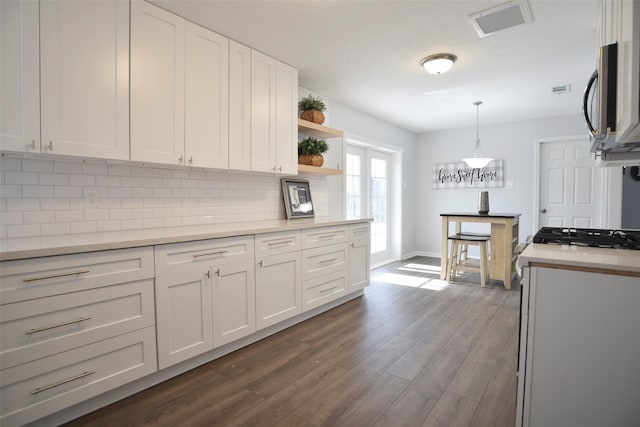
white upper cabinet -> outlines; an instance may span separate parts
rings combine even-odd
[[[187,21],[186,26],[186,69],[185,92],[185,157],[188,165],[228,169],[229,129],[229,39]]]
[[[276,172],[276,131],[275,127],[276,101],[275,95],[276,77],[276,60],[253,50],[251,54],[251,159],[251,169],[255,171]]]
[[[127,160],[129,156],[129,1],[101,0],[91,2],[45,1],[40,3],[41,93],[42,152],[57,154]]]
[[[185,56],[185,34],[186,20],[144,1],[134,1],[131,5],[132,14],[131,21],[131,160],[170,164],[184,164],[184,144]]]
[[[251,49],[230,39],[229,55],[229,169],[251,171]]]
[[[273,172],[280,174],[297,174],[297,103],[298,75],[296,70],[256,51],[252,51],[251,62],[251,165],[252,171]]]
[[[33,1],[0,1],[0,50],[1,54],[0,67],[0,149],[5,150],[25,152],[40,152],[39,81],[39,42],[37,30],[39,23],[38,3]]]
[[[129,1],[100,0],[89,2],[47,1],[2,2],[2,149],[16,151],[128,160],[129,156]]]
[[[276,161],[279,173],[296,175],[298,173],[297,136],[297,126],[298,122],[297,118],[298,86],[298,73],[296,69],[277,61],[276,68]]]

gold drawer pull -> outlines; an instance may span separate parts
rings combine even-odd
[[[286,240],[274,242],[269,242],[268,245],[270,246],[274,245],[278,245],[291,243],[294,241],[291,239],[287,240]]]
[[[23,282],[27,283],[30,282],[48,279],[76,275],[88,273],[91,271],[87,270],[79,270],[77,271],[57,274],[51,275],[34,277],[23,279]]]
[[[62,322],[55,324],[41,327],[32,329],[25,331],[25,334],[29,335],[35,333],[52,329],[68,325],[85,321],[92,318],[88,316],[84,316],[79,318]]]
[[[193,255],[194,258],[196,258],[208,256],[220,255],[225,254],[229,251],[226,250],[221,251],[213,252],[198,254]]]
[[[337,257],[336,259],[335,257],[330,259],[324,260],[320,260],[319,262],[320,264],[327,263],[335,261],[337,261]]]
[[[31,391],[31,396],[59,386],[85,377],[91,375],[95,373],[95,371],[85,371],[85,372],[70,378],[62,380],[52,384],[45,386],[37,388]]]
[[[323,293],[327,293],[327,292],[335,290],[338,287],[336,286],[333,287],[321,290],[320,291],[321,295]]]

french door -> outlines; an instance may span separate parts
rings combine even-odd
[[[389,154],[369,148],[347,145],[346,172],[346,194],[347,218],[368,216],[373,218],[371,229],[371,261],[373,265],[381,263],[391,258],[391,213],[390,204],[391,172],[392,162]]]

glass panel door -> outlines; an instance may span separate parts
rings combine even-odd
[[[371,151],[370,160],[370,214],[373,218],[373,222],[371,228],[371,245],[372,261],[376,263],[390,258],[389,225],[390,227],[389,214],[389,170],[390,156],[380,152]]]
[[[357,218],[366,216],[364,205],[364,198],[366,198],[366,189],[364,188],[364,182],[363,175],[366,171],[364,162],[365,156],[365,149],[350,146],[347,151],[346,160],[346,196],[347,218]]]

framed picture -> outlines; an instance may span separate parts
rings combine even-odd
[[[314,217],[314,213],[309,183],[308,180],[293,178],[282,178],[281,181],[284,201],[287,219],[306,217]]]

